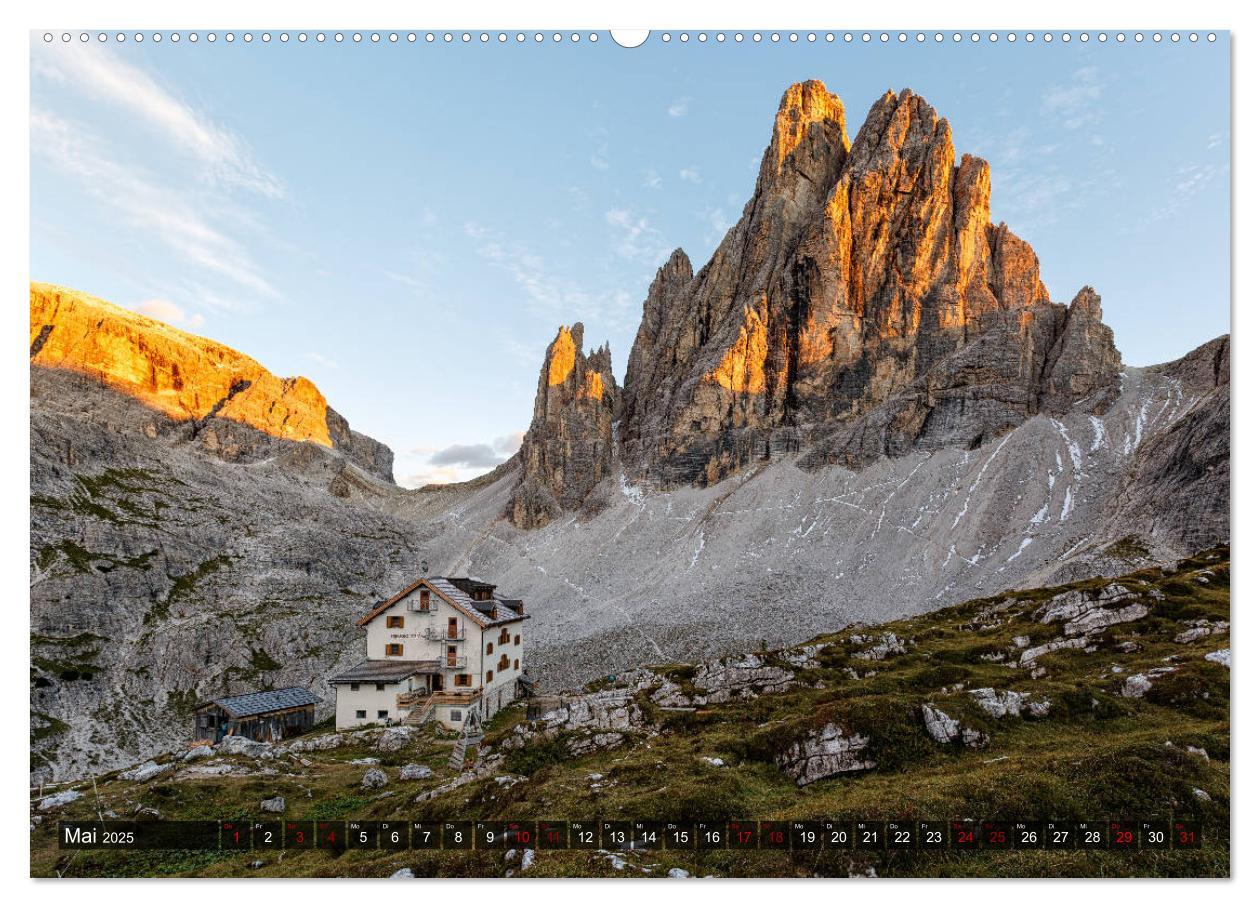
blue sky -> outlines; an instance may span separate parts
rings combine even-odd
[[[790,82],[817,77],[845,101],[851,138],[882,91],[912,87],[953,125],[956,150],[985,156],[993,167],[993,215],[1033,244],[1052,298],[1067,302],[1084,283],[1096,287],[1126,363],[1138,366],[1171,359],[1229,329],[1229,43],[913,44],[648,44],[630,51],[604,37],[593,44],[327,44],[215,42],[32,45],[32,278],[75,287],[234,346],[281,375],[306,374],[354,427],[392,446],[401,484],[469,478],[507,456],[528,424],[542,353],[560,323],[585,322],[588,347],[609,340],[621,375],[651,277],[672,248],[682,246],[699,269],[748,200],[779,97]]]

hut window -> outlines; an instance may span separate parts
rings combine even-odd
[[[360,684],[357,682],[352,682],[350,685],[350,691],[358,691],[360,688]]]
[[[489,682],[493,680],[493,676],[494,674],[492,670],[486,672],[486,681]]]
[[[377,719],[384,719],[388,718],[388,710],[377,710]]]
[[[455,675],[455,685],[466,687],[471,686],[472,683],[470,674],[464,673]]]
[[[375,686],[377,691],[385,691],[385,683],[381,682],[377,682]]]
[[[486,644],[486,655],[492,654],[494,645],[492,642]]]
[[[518,633],[514,638],[514,645],[520,646],[521,642],[521,637]]]
[[[426,589],[419,592],[419,600],[421,610],[428,610],[430,607],[430,592]]]
[[[400,629],[404,627],[404,616],[400,615],[387,616],[387,620],[386,624],[387,628],[396,628]]]
[[[385,652],[386,656],[401,656],[403,653],[403,644],[386,644]]]
[[[462,711],[457,709],[452,709],[450,712],[450,717],[452,721],[462,721]]]
[[[355,715],[356,719],[366,719],[366,710],[356,710]]]
[[[519,670],[519,659],[514,659],[513,662],[513,669],[515,670]]]

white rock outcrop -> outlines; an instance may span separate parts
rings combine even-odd
[[[828,723],[809,735],[793,742],[776,756],[776,764],[801,787],[837,774],[873,769],[877,763],[863,755],[869,743],[869,737],[857,733],[849,734],[836,723]]]
[[[1205,657],[1206,660],[1222,665],[1227,668],[1231,668],[1231,648],[1227,648],[1209,653]]]

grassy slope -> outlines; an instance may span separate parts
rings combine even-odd
[[[129,817],[139,804],[156,808],[168,819],[257,817],[259,800],[281,793],[288,799],[289,817],[363,819],[958,819],[1200,819],[1206,847],[1194,852],[1059,852],[1033,851],[924,853],[723,851],[636,855],[618,872],[606,856],[588,852],[541,852],[525,876],[658,876],[671,867],[724,876],[799,876],[847,874],[997,876],[1229,875],[1229,670],[1202,657],[1229,644],[1225,633],[1178,645],[1172,639],[1193,619],[1229,620],[1229,552],[1222,548],[1203,553],[1168,575],[1154,568],[1121,578],[1132,588],[1148,583],[1166,595],[1143,620],[1110,628],[1094,653],[1068,649],[1041,658],[1046,677],[979,657],[1009,650],[1012,636],[1028,635],[1034,645],[1058,635],[1059,629],[1031,621],[1035,606],[1063,588],[1014,593],[1015,604],[995,610],[1005,597],[980,600],[872,629],[915,641],[905,654],[874,664],[854,659],[848,632],[822,637],[821,665],[797,675],[811,685],[756,700],[686,713],[659,713],[662,734],[634,736],[621,747],[574,760],[554,743],[540,742],[509,753],[504,769],[527,777],[512,785],[485,778],[418,806],[413,798],[454,775],[445,765],[450,742],[427,738],[402,753],[380,755],[386,766],[421,761],[437,771],[434,780],[389,784],[384,794],[359,792],[363,768],[345,761],[371,752],[363,747],[307,754],[312,766],[287,765],[280,776],[129,783],[108,777],[97,782],[101,807]],[[57,852],[51,816],[32,836],[32,873],[73,875],[384,876],[405,865],[420,875],[502,875],[508,868],[502,852],[376,852],[262,854]],[[798,787],[774,766],[773,755],[783,742],[831,720],[868,735],[877,769]],[[1047,719],[991,719],[980,712],[958,683],[970,688],[989,686],[1048,695],[1053,705]],[[928,701],[992,738],[982,750],[933,743],[924,730],[919,705]],[[1118,683],[1130,674],[1164,664],[1169,656],[1179,671],[1160,677],[1142,701],[1119,697]],[[490,747],[523,718],[519,706],[498,716],[485,741]],[[86,797],[64,809],[62,817],[94,817],[96,806],[89,786]],[[1115,648],[1125,640],[1141,646],[1130,654]],[[1206,749],[1209,761],[1185,750],[1190,745]],[[846,668],[875,674],[853,681]],[[715,768],[701,757],[720,757],[727,765]],[[671,670],[685,683],[689,669]]]

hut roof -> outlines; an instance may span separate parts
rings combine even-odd
[[[212,704],[218,706],[235,718],[259,715],[318,704],[320,699],[306,689],[295,687],[268,691],[260,691],[239,695],[213,699],[202,705],[199,709]]]

